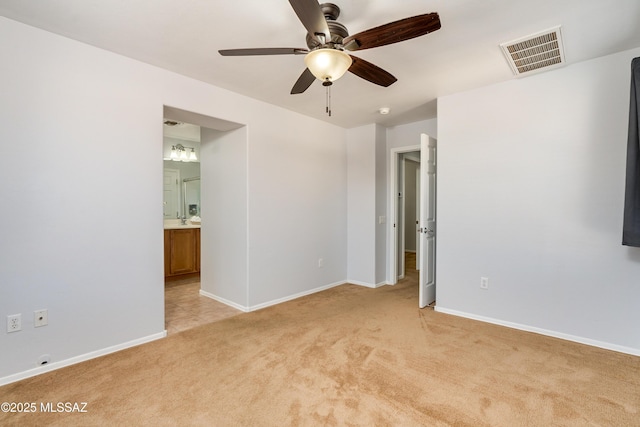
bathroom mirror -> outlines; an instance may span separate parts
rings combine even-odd
[[[200,126],[165,118],[163,129],[164,188],[163,205],[163,219],[173,219],[183,217],[200,216]]]
[[[183,209],[184,215],[188,218],[195,216],[200,216],[200,177],[187,178],[183,180],[183,201],[184,199]]]
[[[184,216],[187,218],[194,216],[200,216],[200,163],[194,162],[177,162],[164,160],[163,206],[163,215],[164,219],[174,219]]]

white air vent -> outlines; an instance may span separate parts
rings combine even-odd
[[[515,75],[520,75],[537,71],[543,71],[563,65],[565,61],[560,25],[542,32],[524,37],[510,42],[503,43],[500,45],[510,66]]]

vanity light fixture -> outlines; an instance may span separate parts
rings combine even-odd
[[[186,147],[181,144],[176,145],[172,146],[169,160],[186,162],[191,161],[198,161],[197,157],[195,153],[195,149],[191,147]],[[190,149],[192,151],[187,155],[186,149]]]

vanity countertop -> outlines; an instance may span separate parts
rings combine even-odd
[[[201,228],[201,224],[199,223],[193,223],[189,220],[186,221],[186,224],[182,225],[181,220],[177,219],[173,219],[169,220],[164,220],[164,229],[186,229]]]

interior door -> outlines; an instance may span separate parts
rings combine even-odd
[[[421,134],[421,171],[420,176],[421,186],[419,237],[420,255],[419,262],[420,266],[419,277],[419,307],[423,308],[436,301],[435,261],[436,226],[436,140],[425,134]]]
[[[163,215],[165,219],[174,218],[179,218],[180,205],[179,200],[180,196],[179,191],[179,178],[180,180],[179,170],[175,169],[164,169],[164,175],[163,173],[164,180],[163,187],[164,191],[163,200]]]
[[[419,263],[421,253],[420,248],[420,220],[419,222],[420,214],[420,206],[421,194],[420,185],[421,175],[420,170],[422,169],[418,166],[416,173],[416,205],[415,203],[416,209],[415,216],[416,220],[415,223],[416,261],[415,269],[418,270],[420,269],[420,261]]]

